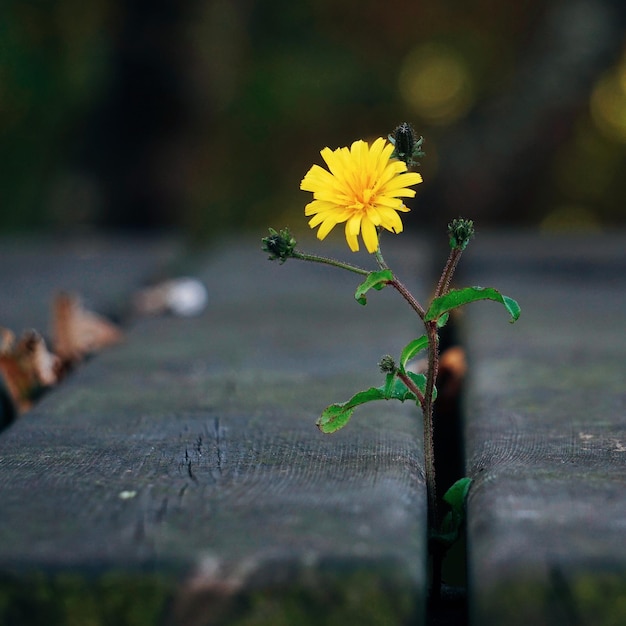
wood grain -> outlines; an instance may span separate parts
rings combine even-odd
[[[217,251],[194,260],[194,268],[209,290],[209,306],[203,315],[189,320],[166,317],[135,320],[125,342],[92,360],[0,437],[0,617],[32,625],[49,608],[47,623],[141,624],[160,623],[187,625],[232,624],[414,624],[424,620],[426,537],[420,422],[415,408],[384,402],[357,412],[344,432],[323,436],[313,425],[320,411],[329,403],[346,399],[356,391],[381,382],[376,364],[382,353],[398,351],[416,333],[414,318],[395,293],[376,293],[364,309],[351,295],[359,281],[323,267],[292,263],[282,267],[266,262],[256,243]],[[397,262],[408,283],[422,261],[411,248],[400,252]],[[372,326],[383,319],[391,332],[368,340]],[[67,600],[78,595],[87,599],[83,604]],[[24,602],[25,590],[31,589],[32,603]]]
[[[501,237],[474,241],[472,254],[467,253],[471,282],[497,287],[520,302],[523,314],[514,326],[508,325],[505,312],[491,303],[468,308],[465,323],[471,369],[466,422],[466,446],[469,473],[475,478],[468,504],[468,535],[472,622],[482,626],[528,624],[617,624],[626,622],[626,551],[624,541],[626,470],[626,285],[624,237],[571,238]]]

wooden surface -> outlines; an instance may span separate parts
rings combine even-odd
[[[579,238],[504,237],[478,236],[463,259],[470,282],[497,287],[520,302],[523,314],[515,325],[508,325],[506,313],[492,302],[468,307],[464,322],[470,358],[471,377],[467,402],[466,449],[470,474],[475,478],[468,504],[468,542],[472,623],[478,625],[614,625],[626,623],[626,329],[626,236]]]
[[[46,238],[31,236],[0,238],[0,284],[2,288],[2,299],[0,307],[0,325],[20,334],[24,329],[33,328],[46,335],[49,331],[51,307],[54,296],[61,291],[79,293],[88,306],[107,314],[124,315],[128,309],[127,295],[145,281],[157,278],[160,269],[182,256],[181,245],[174,240],[117,236],[100,237],[95,236]]]
[[[0,624],[175,624],[179,625],[248,624],[421,624],[426,589],[425,510],[420,427],[415,407],[386,402],[357,412],[347,430],[324,437],[313,425],[320,411],[330,402],[346,400],[356,391],[382,382],[376,363],[385,352],[395,353],[418,332],[411,312],[393,291],[372,294],[365,309],[352,298],[358,278],[324,267],[292,262],[282,267],[266,261],[255,240],[193,260],[193,266],[210,291],[207,312],[193,319],[166,317],[134,320],[124,343],[92,359],[0,437]],[[49,286],[65,276],[48,263],[45,245],[31,255],[32,279]],[[425,266],[425,250],[412,243],[399,253],[398,271],[409,279]],[[120,271],[119,252],[114,258],[104,255],[97,264],[105,289]],[[388,324],[391,336],[368,338],[369,329],[383,318]],[[16,280],[2,270],[0,284],[3,291]]]
[[[180,259],[176,266],[203,279],[209,290],[209,308],[197,319],[121,317],[128,322],[126,342],[92,359],[0,437],[0,624],[95,624],[162,625],[421,624],[426,591],[425,508],[419,419],[413,407],[388,402],[357,411],[346,431],[323,437],[313,425],[322,408],[381,380],[375,364],[384,353],[395,354],[420,331],[409,310],[394,292],[373,293],[364,309],[351,298],[358,278],[324,267],[292,262],[282,266],[266,261],[255,240]],[[495,286],[521,303],[523,316],[512,326],[501,306],[491,302],[467,306],[460,322],[470,362],[464,438],[468,472],[474,479],[468,503],[469,598],[473,626],[620,625],[626,622],[625,488],[626,484],[626,237],[618,236],[548,239],[534,236],[479,233],[461,261],[462,283]],[[18,329],[47,323],[49,298],[56,289],[79,290],[99,312],[126,312],[132,287],[171,263],[173,248],[136,243],[27,242],[1,242],[2,324]],[[387,259],[408,283],[432,266],[425,245],[401,239],[396,258]],[[386,320],[389,334],[367,334],[379,320]]]

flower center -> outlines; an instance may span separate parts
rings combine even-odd
[[[353,203],[350,207],[358,211],[363,211],[372,204],[372,198],[374,195],[373,189],[365,188],[359,191],[361,192],[356,194],[355,195]]]

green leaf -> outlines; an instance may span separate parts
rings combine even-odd
[[[449,317],[449,313],[447,312],[437,319],[437,326],[438,328],[442,328],[447,324]]]
[[[379,388],[372,387],[365,391],[359,392],[346,402],[342,403],[336,403],[329,406],[323,411],[320,417],[317,421],[317,425],[320,430],[325,433],[332,433],[344,427],[348,422],[357,406],[375,400],[385,399],[384,392]]]
[[[456,481],[446,492],[443,497],[443,500],[449,504],[454,515],[458,517],[464,516],[465,502],[471,485],[472,479],[467,476]]]
[[[426,377],[424,374],[420,374],[411,372],[406,372],[407,375],[413,382],[422,393],[425,394],[426,386]],[[434,395],[433,400],[436,399],[436,389],[434,389]]]
[[[364,282],[359,285],[355,293],[355,298],[360,304],[365,305],[366,303],[366,299],[365,294],[371,289],[381,290],[385,285],[394,279],[392,271],[385,268],[385,270],[370,272],[367,276]]]
[[[384,397],[385,401],[386,400],[394,399],[403,402],[407,400],[417,401],[416,397],[406,386],[399,378],[395,378],[393,385],[389,394]],[[420,383],[414,381],[418,388]],[[417,376],[422,376],[420,375],[414,375]]]
[[[448,548],[458,539],[463,524],[465,520],[465,505],[467,496],[471,485],[472,479],[467,476],[458,480],[448,489],[442,499],[450,505],[451,510],[445,515],[441,523],[439,530],[431,533],[431,538],[441,544]]]
[[[475,301],[484,300],[491,300],[502,303],[511,317],[511,322],[515,322],[519,318],[521,310],[517,302],[511,298],[504,296],[494,288],[472,287],[467,288],[452,290],[440,297],[433,300],[423,320],[428,321],[438,320],[443,315],[456,308]]]
[[[397,380],[394,373],[389,372],[386,376],[385,384],[383,393],[385,398],[389,398],[392,392],[395,380]]]
[[[420,352],[428,347],[428,339],[426,335],[422,335],[422,336],[412,341],[405,346],[401,354],[399,367],[404,373],[407,362],[412,359]]]
[[[389,374],[384,385],[376,388],[372,387],[364,391],[358,392],[346,402],[332,404],[325,409],[316,423],[317,427],[323,432],[327,434],[333,433],[342,428],[348,423],[356,407],[365,403],[377,400],[398,400],[402,402],[408,400],[417,401],[415,395],[408,389],[404,383],[392,374]],[[423,375],[408,373],[410,377],[422,391],[425,386],[425,379]],[[390,375],[394,380],[389,380]]]

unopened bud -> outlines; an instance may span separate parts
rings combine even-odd
[[[471,220],[460,218],[452,220],[448,226],[448,232],[451,249],[457,249],[464,250],[475,232],[473,221]]]
[[[279,232],[272,228],[269,229],[270,236],[262,238],[262,250],[269,254],[269,260],[279,260],[281,264],[285,262],[287,258],[293,255],[293,252],[297,243],[295,239],[287,228],[283,229]]]
[[[378,365],[381,372],[388,374],[393,374],[397,371],[397,367],[393,358],[389,355],[384,355],[381,359]]]
[[[392,157],[405,162],[408,167],[418,164],[414,159],[420,158],[426,154],[421,149],[423,141],[423,137],[417,138],[414,130],[410,124],[404,122],[398,126],[388,138],[395,148]]]

